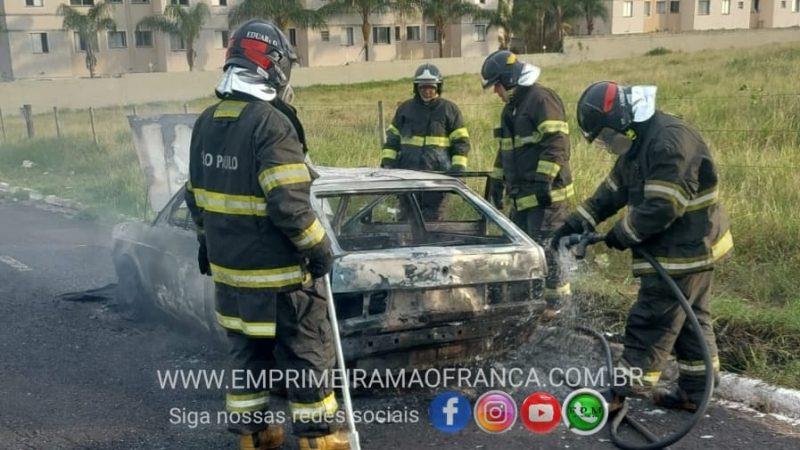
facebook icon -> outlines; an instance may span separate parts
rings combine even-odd
[[[463,396],[456,392],[451,391],[438,395],[432,402],[429,409],[429,414],[433,425],[439,430],[450,433],[454,433],[463,429],[471,419],[472,409],[468,400]]]

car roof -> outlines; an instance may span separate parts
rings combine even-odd
[[[441,174],[409,170],[393,169],[367,168],[347,168],[320,166],[315,166],[314,169],[319,173],[320,177],[313,182],[315,187],[337,187],[357,188],[360,184],[365,183],[408,181],[437,181],[450,183],[457,181],[451,177]]]

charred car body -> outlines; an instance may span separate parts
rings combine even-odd
[[[545,308],[540,293],[546,271],[543,249],[458,179],[441,175],[401,170],[317,168],[320,176],[312,185],[312,205],[332,240],[336,258],[332,275],[332,286],[346,357],[358,367],[413,367],[458,363],[479,355],[500,355],[512,342],[525,337],[535,329],[535,316]],[[189,146],[181,144],[192,118],[178,115],[148,119],[131,119],[137,150],[150,186],[149,199],[153,206],[168,199],[153,223],[129,222],[115,226],[113,256],[123,301],[136,305],[154,305],[158,310],[215,334],[221,333],[214,316],[214,290],[211,278],[200,275],[196,265],[197,243],[193,223],[184,202],[181,175]],[[420,206],[424,196],[442,196],[442,206],[436,215],[427,214]]]

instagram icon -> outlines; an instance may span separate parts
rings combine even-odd
[[[513,398],[504,392],[500,391],[490,391],[480,396],[474,407],[474,416],[476,424],[484,431],[488,433],[501,433],[509,430],[515,424],[517,417],[517,408]]]

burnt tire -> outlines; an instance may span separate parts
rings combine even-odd
[[[126,260],[116,266],[116,270],[118,275],[118,280],[115,297],[118,306],[134,318],[141,318],[152,313],[153,304],[151,298],[144,288],[137,268],[131,261]]]

